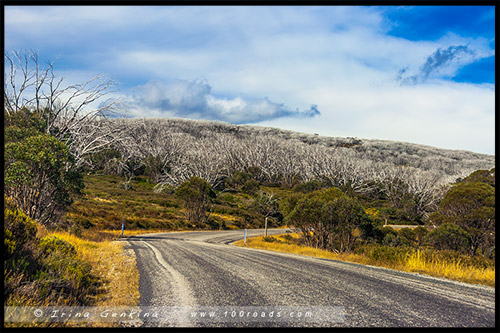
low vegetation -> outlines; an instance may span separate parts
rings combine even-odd
[[[6,248],[4,253],[5,295],[4,306],[75,306],[104,306],[137,305],[139,300],[138,288],[139,278],[134,256],[124,251],[123,243],[107,240],[95,241],[85,240],[65,232],[55,232],[38,225],[18,209],[12,200],[5,198],[4,220],[5,244]],[[13,324],[9,326],[59,326],[63,323]]]
[[[166,190],[159,192],[154,191],[154,185],[146,176],[138,176],[131,178],[128,182],[128,189],[121,186],[124,178],[114,175],[104,175],[94,174],[85,176],[85,188],[83,196],[75,200],[74,204],[67,211],[65,218],[72,232],[83,237],[103,237],[109,239],[120,235],[122,222],[124,223],[125,235],[152,230],[174,231],[198,229],[202,230],[246,228],[253,228],[261,226],[265,218],[262,214],[253,210],[257,198],[242,192],[217,191],[217,195],[212,194],[206,197],[192,197],[188,203],[180,191]],[[194,213],[190,212],[197,199],[205,200],[204,205],[207,210],[200,210]],[[191,191],[189,187],[190,183],[186,183],[183,191]],[[279,225],[271,221],[270,226]]]
[[[453,251],[439,251],[429,248],[416,249],[409,247],[395,247],[387,245],[367,245],[358,247],[354,252],[335,253],[331,251],[304,245],[301,241],[299,233],[294,233],[265,237],[261,236],[247,238],[245,245],[242,240],[232,243],[235,245],[302,255],[383,267],[409,272],[413,272],[465,282],[485,285],[495,287],[495,260],[480,256],[472,257]]]

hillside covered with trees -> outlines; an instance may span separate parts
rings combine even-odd
[[[83,156],[80,163],[87,169],[120,175],[128,179],[140,175],[146,175],[155,184],[157,191],[176,187],[194,176],[204,179],[216,190],[226,190],[230,178],[236,173],[245,173],[251,175],[249,179],[263,185],[291,188],[301,183],[313,183],[320,187],[334,186],[350,194],[356,193],[390,201],[394,208],[405,210],[412,220],[423,223],[436,208],[440,199],[450,184],[467,176],[476,170],[494,168],[494,157],[463,151],[453,151],[406,143],[348,138],[331,138],[255,126],[240,126],[216,122],[175,119],[113,119],[100,121],[120,135],[106,149],[95,155]],[[82,136],[87,140],[93,136],[89,133]]]

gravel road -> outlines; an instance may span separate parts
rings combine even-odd
[[[290,327],[294,326],[311,327],[321,326],[344,327],[495,327],[495,288],[468,284],[370,266],[234,246],[229,243],[243,238],[243,230],[232,231],[180,232],[142,235],[127,238],[128,246],[135,251],[140,275],[140,307],[145,315],[140,324],[145,327],[153,326],[168,327]],[[263,234],[263,230],[248,230],[248,236]],[[284,233],[283,229],[271,230],[269,234]]]

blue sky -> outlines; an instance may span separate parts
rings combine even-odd
[[[121,112],[132,117],[178,117],[219,120],[239,124],[256,124],[330,136],[345,136],[413,142],[440,147],[494,154],[495,86],[495,19],[494,6],[426,6],[406,7],[384,6],[328,6],[324,7],[302,6],[255,7],[195,6],[190,7],[64,6],[5,6],[5,51],[28,49],[38,51],[41,60],[56,60],[56,74],[63,76],[68,84],[82,82],[101,72],[108,75],[118,83],[108,97],[121,101]]]

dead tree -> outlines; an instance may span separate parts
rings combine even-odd
[[[118,139],[118,132],[109,124],[104,121],[107,114],[113,111],[117,101],[110,100],[102,101],[103,97],[108,94],[115,83],[102,75],[98,75],[81,84],[65,85],[63,77],[56,76],[54,72],[54,62],[49,62],[45,68],[40,65],[38,54],[32,51],[19,52],[19,50],[4,54],[7,69],[4,75],[4,112],[8,113],[17,112],[23,107],[37,113],[46,120],[46,132],[63,141],[67,144],[74,155],[78,165],[83,164],[83,160],[88,154],[98,151]]]

